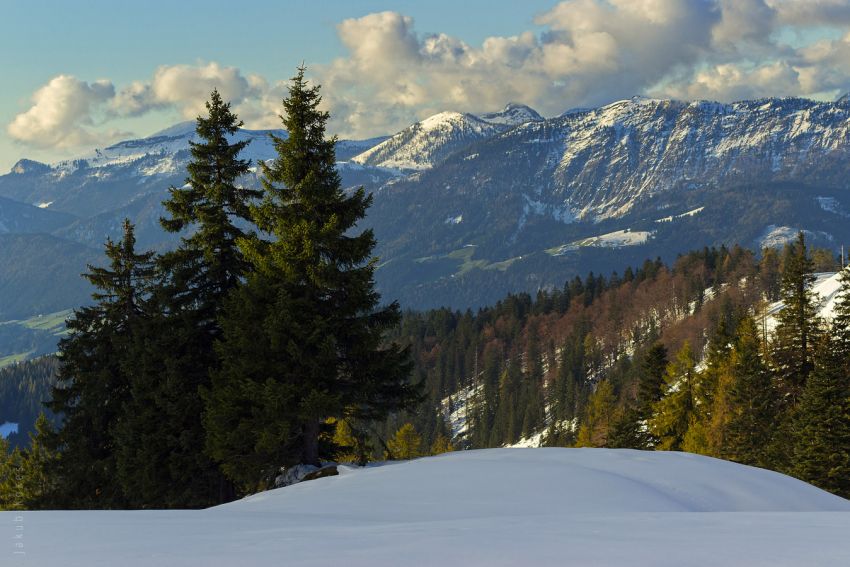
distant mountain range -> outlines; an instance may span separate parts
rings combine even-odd
[[[509,292],[562,285],[566,278],[592,270],[605,273],[658,255],[668,258],[685,250],[712,244],[777,245],[804,229],[815,245],[836,247],[850,238],[850,101],[822,102],[796,98],[772,98],[727,104],[632,98],[597,108],[572,110],[546,120],[529,107],[512,103],[500,112],[477,114],[443,112],[416,123],[391,136],[364,140],[341,140],[336,147],[344,187],[364,186],[376,195],[364,226],[374,227],[379,243],[378,284],[386,299],[399,299],[406,308],[448,305],[461,308],[489,303]],[[136,222],[141,246],[164,249],[177,241],[158,226],[168,187],[184,185],[194,123],[182,123],[143,139],[125,141],[78,158],[53,164],[22,160],[0,179],[0,244],[9,243],[0,257],[0,321],[68,308],[86,300],[86,285],[70,284],[100,250],[105,237],[117,237],[124,216]],[[244,155],[255,163],[275,157],[268,131],[243,130],[235,137],[251,141]],[[58,269],[67,271],[45,283],[42,278]],[[243,182],[257,184],[256,169]]]

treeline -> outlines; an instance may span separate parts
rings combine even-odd
[[[76,310],[67,323],[68,336],[60,342],[58,382],[46,407],[63,418],[56,431],[42,418],[28,450],[0,453],[0,499],[1,507],[122,508],[205,507],[271,486],[282,467],[300,463],[316,466],[356,447],[345,442],[364,438],[360,429],[418,401],[420,391],[410,380],[409,351],[384,339],[387,330],[397,325],[401,314],[396,303],[381,307],[374,286],[373,233],[355,230],[372,201],[362,189],[343,193],[334,155],[335,140],[324,135],[328,114],[319,110],[319,87],[308,87],[301,67],[290,85],[281,114],[287,137],[272,136],[278,157],[260,164],[262,190],[248,189],[239,183],[252,165],[239,157],[248,142],[233,141],[241,123],[215,90],[207,104],[207,115],[198,118],[186,185],[171,190],[162,227],[183,236],[177,249],[160,254],[136,250],[134,227],[126,220],[121,241],[105,243],[107,266],[90,266],[86,277],[95,289],[93,305]]]
[[[840,375],[848,382],[847,356],[838,337],[845,336],[850,302],[847,279],[831,328],[817,318],[816,300],[809,291],[814,271],[833,271],[839,268],[830,250],[808,250],[803,237],[780,251],[764,250],[761,259],[742,247],[706,249],[681,256],[671,268],[657,261],[606,278],[592,274],[568,282],[562,289],[510,296],[493,307],[462,313],[444,309],[405,315],[398,337],[411,343],[417,379],[425,381],[428,398],[417,413],[398,416],[384,427],[386,435],[408,418],[427,440],[446,434],[453,421],[466,424],[455,443],[469,449],[510,445],[529,438],[546,445],[688,450],[788,472],[841,494],[841,490],[804,469],[837,457],[850,458],[850,445],[816,439],[815,429],[831,427],[808,408],[819,398],[810,390],[824,387],[817,376]],[[780,299],[786,303],[774,331],[765,329],[764,306]],[[850,416],[838,421],[850,429]],[[841,402],[832,411],[841,413]]]

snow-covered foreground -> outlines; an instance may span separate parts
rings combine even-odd
[[[7,550],[0,550],[1,565],[239,566],[262,565],[368,566],[435,565],[592,565],[665,566],[850,565],[850,502],[776,473],[689,454],[595,449],[496,449],[456,453],[360,470],[343,467],[342,474],[260,494],[235,503],[203,511],[83,512],[9,512],[0,514]],[[22,541],[26,555],[13,555],[13,541]]]

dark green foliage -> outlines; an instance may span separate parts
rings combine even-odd
[[[738,328],[736,342],[731,354],[731,364],[729,370],[732,378],[728,396],[729,404],[729,419],[722,454],[725,458],[750,465],[768,468],[775,464],[775,457],[771,452],[779,406],[779,397],[773,383],[772,375],[762,358],[763,349],[755,321],[748,317],[742,320]]]
[[[835,301],[834,308],[834,314],[830,330],[830,335],[833,341],[833,347],[841,359],[845,361],[845,369],[850,370],[850,267],[842,269],[840,277],[840,288]]]
[[[653,406],[663,396],[664,375],[668,365],[666,348],[661,342],[655,342],[640,354],[634,371],[636,376],[633,380],[637,382],[637,394],[635,399],[626,399],[624,408],[615,420],[608,435],[608,446],[619,448],[651,449],[659,442],[649,429],[647,423],[653,412]]]
[[[161,255],[157,260],[161,277],[150,304],[151,316],[146,319],[125,362],[133,377],[131,386],[132,398],[127,407],[127,417],[116,432],[119,448],[118,478],[133,507],[201,507],[232,499],[232,492],[213,461],[204,452],[205,439],[201,391],[210,386],[210,372],[219,365],[212,346],[221,333],[219,321],[226,296],[240,284],[248,266],[236,242],[249,234],[239,227],[250,221],[249,205],[261,192],[240,186],[239,179],[249,172],[249,161],[238,158],[248,143],[229,141],[242,124],[215,89],[206,105],[207,116],[198,117],[196,129],[200,142],[190,144],[191,156],[185,186],[170,189],[170,198],[163,203],[170,217],[161,219],[162,226],[169,232],[192,231],[175,250]]]
[[[800,232],[795,243],[785,248],[780,289],[780,297],[786,306],[777,315],[778,325],[776,331],[776,340],[773,346],[773,361],[787,402],[794,406],[814,366],[812,359],[813,347],[821,330],[821,322],[817,314],[817,304],[811,288],[814,279],[814,267],[807,250],[804,234]]]
[[[51,507],[58,499],[58,480],[55,475],[60,456],[56,446],[56,434],[52,424],[42,412],[36,421],[34,432],[30,433],[30,444],[21,454],[20,467],[20,479],[18,490],[23,507],[27,509],[34,509]]]
[[[398,304],[378,309],[379,296],[374,289],[375,260],[370,257],[375,241],[372,231],[351,232],[371,203],[362,188],[345,195],[335,165],[334,140],[324,138],[328,114],[317,109],[321,99],[317,87],[307,87],[302,67],[291,82],[288,96],[283,103],[287,139],[273,137],[278,156],[271,165],[262,164],[264,197],[260,204],[251,208],[252,216],[260,231],[273,239],[246,238],[239,241],[252,270],[245,283],[227,303],[218,350],[223,367],[213,375],[206,416],[209,454],[221,462],[225,472],[245,489],[269,477],[276,466],[300,462],[318,464],[321,457],[319,442],[320,425],[329,417],[374,420],[405,407],[417,398],[415,389],[406,381],[411,370],[407,352],[395,345],[384,346],[384,332],[399,323]]]
[[[845,370],[846,362],[831,340],[822,340],[818,349],[815,366],[803,391],[794,422],[794,460],[792,470],[795,476],[822,488],[845,497],[850,497],[850,381]]]
[[[125,220],[123,239],[117,243],[106,241],[106,255],[110,262],[108,269],[90,266],[86,277],[96,289],[93,297],[95,305],[78,309],[67,323],[69,335],[60,342],[60,373],[48,407],[55,413],[64,415],[63,427],[59,432],[57,444],[62,452],[59,473],[64,505],[72,507],[97,508],[123,507],[127,502],[116,483],[116,452],[114,434],[130,396],[130,379],[122,363],[135,334],[144,318],[144,304],[153,274],[152,253],[136,253],[133,226]]]
[[[615,419],[607,436],[607,446],[613,448],[621,448],[648,449],[652,448],[654,441],[652,437],[646,429],[646,421],[641,411],[636,407],[629,407],[620,415]]]
[[[644,416],[648,417],[652,405],[661,398],[665,372],[668,365],[667,350],[663,343],[655,342],[643,355],[639,364],[639,378],[638,405]]]

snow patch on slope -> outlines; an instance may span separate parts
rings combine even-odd
[[[835,312],[835,305],[838,298],[841,286],[840,278],[841,272],[825,272],[815,274],[815,279],[811,289],[818,302],[818,315],[827,322],[831,321]],[[776,329],[778,322],[776,318],[778,314],[785,306],[782,300],[769,305],[765,311],[764,327],[766,331],[772,332]],[[848,266],[845,270],[850,270]]]
[[[801,229],[795,227],[785,226],[779,226],[772,224],[767,226],[761,234],[755,241],[759,248],[775,248],[784,246],[787,243],[794,241],[797,237]],[[822,231],[815,232],[803,229],[802,231],[808,240],[819,238],[830,241],[834,240],[832,235]]]
[[[477,398],[483,390],[483,384],[477,384],[477,385],[465,387],[452,395],[447,397],[442,400],[440,405],[444,420],[447,422],[451,430],[451,438],[453,442],[458,443],[464,441],[469,432],[470,427],[469,418]]]
[[[649,239],[653,236],[654,231],[631,231],[629,228],[579,240],[547,250],[550,255],[557,256],[576,250],[583,247],[599,247],[618,248],[646,244]]]
[[[822,210],[836,214],[843,217],[850,217],[850,215],[842,209],[841,205],[837,199],[833,197],[816,197],[817,202]]]
[[[699,207],[697,208],[678,215],[669,216],[658,219],[653,222],[658,223],[662,223],[671,222],[676,219],[679,219],[688,217],[692,217],[698,214],[704,210],[704,207]]]

